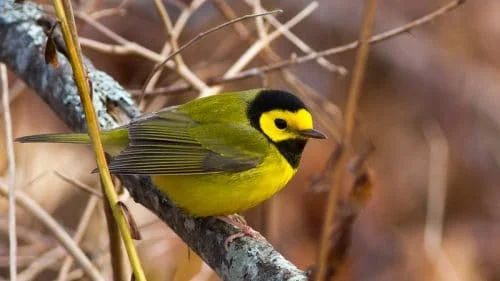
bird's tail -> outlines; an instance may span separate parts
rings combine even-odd
[[[44,134],[27,136],[21,137],[16,139],[17,142],[26,143],[38,142],[59,143],[87,144],[91,143],[88,134],[82,133],[68,133],[66,134]]]
[[[61,143],[84,144],[90,144],[90,138],[88,134],[84,133],[67,133],[65,134],[44,134],[27,136],[21,137],[16,139],[17,142],[26,143]],[[129,141],[128,136],[128,130],[124,127],[114,129],[100,132],[101,140],[104,146],[105,151],[113,156],[118,154],[122,149],[126,147]]]

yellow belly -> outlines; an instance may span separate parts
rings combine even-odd
[[[158,187],[163,192],[179,207],[191,215],[200,217],[232,214],[246,210],[254,206],[267,199],[284,187],[296,172],[280,154],[276,149],[256,168],[237,173],[224,173],[200,175],[153,176],[153,181]]]

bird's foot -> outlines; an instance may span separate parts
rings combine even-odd
[[[233,234],[226,238],[224,242],[224,246],[226,250],[229,248],[229,244],[236,239],[241,238],[245,236],[249,236],[255,239],[260,240],[265,240],[265,238],[257,231],[248,226],[246,222],[242,216],[235,214],[236,215],[224,216],[218,216],[217,218],[225,222],[234,226],[240,230],[240,232]]]

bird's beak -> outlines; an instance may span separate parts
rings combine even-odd
[[[307,130],[303,130],[299,131],[299,134],[304,137],[308,138],[323,139],[327,139],[327,136],[323,133],[314,129],[309,129]]]

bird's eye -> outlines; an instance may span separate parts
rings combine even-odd
[[[287,122],[285,120],[278,118],[274,120],[275,125],[278,129],[282,129],[281,130],[286,128],[287,126]]]

